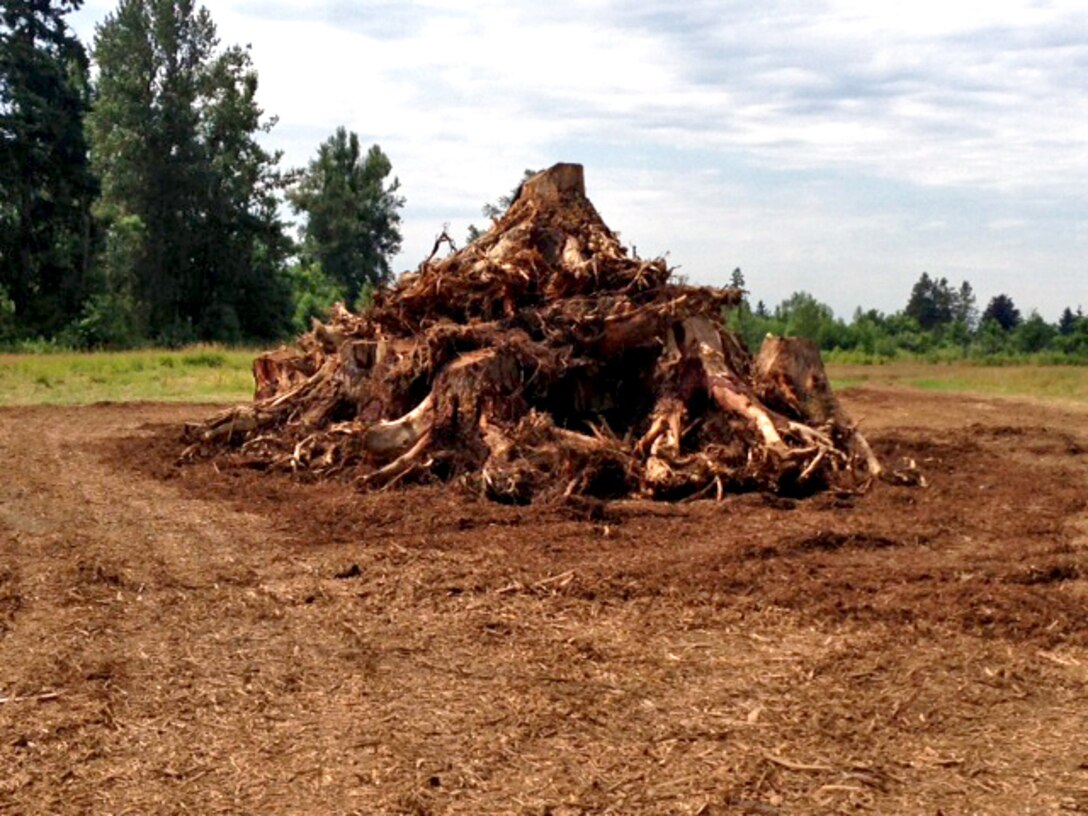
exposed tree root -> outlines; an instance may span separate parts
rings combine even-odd
[[[441,259],[433,255],[389,290],[379,292],[373,307],[361,315],[336,307],[328,324],[316,323],[294,349],[279,349],[255,360],[256,400],[186,428],[189,445],[181,457],[224,456],[248,465],[329,474],[347,471],[363,489],[384,489],[416,479],[455,479],[498,501],[525,502],[541,497],[644,495],[668,500],[721,495],[730,490],[761,489],[794,493],[823,489],[864,490],[884,469],[832,393],[814,344],[795,338],[768,338],[755,360],[723,323],[724,310],[739,303],[740,291],[672,284],[665,262],[629,256],[586,198],[579,165],[559,165],[528,180],[507,214],[476,242]]]

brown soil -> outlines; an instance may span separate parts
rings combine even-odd
[[[173,466],[179,422],[205,417],[207,406],[123,405],[0,410],[0,812],[26,813],[793,814],[815,813],[1012,814],[1088,812],[1088,415],[1052,407],[886,391],[853,391],[842,396],[885,460],[913,456],[930,479],[926,489],[879,485],[862,498],[823,496],[795,502],[752,495],[681,505],[629,502],[550,510],[502,506],[435,487],[360,496],[344,485],[306,484],[255,471]]]

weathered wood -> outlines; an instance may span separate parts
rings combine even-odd
[[[376,294],[374,308],[357,315],[340,306],[299,340],[298,349],[272,351],[254,361],[257,400],[188,429],[187,459],[240,449],[249,463],[322,473],[348,472],[362,488],[379,489],[414,479],[457,478],[496,500],[522,502],[538,497],[645,495],[671,499],[709,495],[756,487],[773,490],[862,489],[880,472],[880,463],[832,394],[815,345],[792,338],[769,339],[755,360],[724,324],[723,310],[740,302],[740,291],[673,284],[665,261],[632,258],[587,201],[581,165],[560,164],[527,180],[509,210],[476,242],[443,258],[434,253],[419,268]]]
[[[255,399],[259,400],[266,399],[300,384],[312,376],[315,370],[314,360],[297,349],[282,348],[258,356],[253,362],[252,369],[255,385]]]

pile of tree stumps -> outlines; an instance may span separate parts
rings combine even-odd
[[[478,240],[439,259],[437,253],[378,295],[372,307],[357,315],[341,307],[299,339],[297,347],[267,353],[255,360],[256,400],[187,427],[184,460],[213,456],[239,465],[353,477],[362,488],[379,489],[416,480],[455,480],[496,500],[512,502],[563,496],[685,498],[754,489],[799,495],[822,489],[863,491],[883,470],[864,438],[844,413],[829,386],[816,346],[804,339],[768,337],[755,359],[725,324],[725,311],[741,302],[742,291],[675,284],[663,259],[642,260],[626,252],[586,197],[581,165],[559,164],[527,180],[507,212]]]

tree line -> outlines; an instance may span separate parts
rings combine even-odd
[[[221,45],[209,11],[190,0],[123,0],[97,27],[89,51],[64,21],[83,0],[6,0],[0,8],[0,344],[45,338],[64,346],[92,347],[274,339],[303,330],[339,299],[357,307],[392,276],[390,261],[401,246],[399,185],[389,159],[376,144],[365,148],[357,135],[340,126],[319,147],[306,168],[281,169],[281,156],[261,144],[276,122],[257,105],[258,76],[247,48]],[[752,347],[767,333],[809,336],[827,351],[867,358],[921,355],[940,358],[1034,354],[1088,359],[1088,319],[1068,306],[1054,325],[1033,312],[1024,318],[1007,295],[997,295],[979,313],[973,289],[922,273],[902,311],[890,314],[860,309],[846,322],[808,293],[797,292],[772,309],[746,300],[730,319]],[[498,218],[517,195],[517,189],[482,209],[488,218]],[[285,202],[301,220],[297,238],[280,216]],[[744,288],[743,274],[736,269],[731,283]],[[470,226],[469,242],[482,231]]]
[[[257,105],[258,76],[246,48],[221,45],[210,13],[190,0],[122,0],[97,28],[89,53],[64,21],[81,6],[83,0],[4,0],[0,20],[0,342],[44,336],[75,347],[270,339],[296,331],[338,298],[353,302],[392,276],[388,260],[399,250],[401,197],[388,158],[376,144],[365,150],[356,134],[340,127],[322,144],[307,168],[283,170],[280,155],[263,147],[260,139],[276,122]],[[285,200],[302,219],[301,237],[294,238],[279,214]]]
[[[1068,362],[1088,360],[1088,319],[1081,308],[1065,307],[1057,323],[1049,323],[1034,310],[1025,318],[1008,294],[994,295],[980,312],[972,285],[965,280],[956,288],[945,278],[934,278],[924,271],[912,288],[909,299],[902,310],[890,314],[858,308],[849,322],[835,317],[831,308],[806,292],[796,292],[770,310],[761,300],[752,305],[747,297],[729,319],[751,349],[757,348],[767,333],[809,337],[834,359],[868,361],[909,356],[937,360],[1022,358],[1029,356],[1041,361]],[[738,267],[732,274],[731,284],[745,289],[744,275]]]

